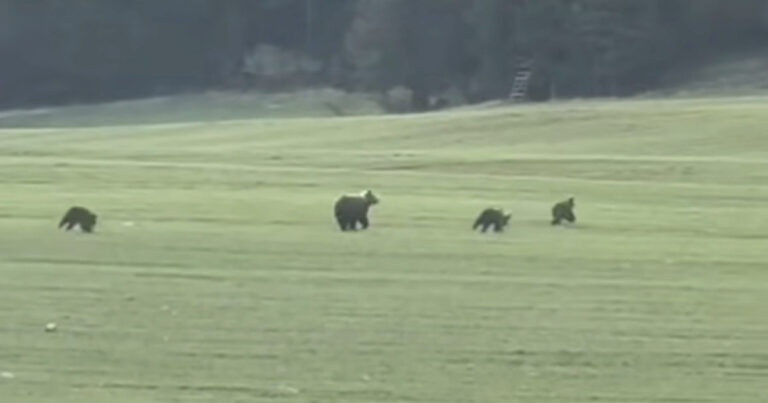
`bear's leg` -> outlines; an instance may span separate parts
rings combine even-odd
[[[494,231],[498,233],[499,232],[503,232],[503,226],[499,223],[497,222],[493,224],[494,226]]]
[[[346,226],[347,228],[346,221],[346,220],[341,217],[337,217],[337,223],[341,231],[346,231]]]
[[[369,226],[369,221],[367,217],[364,216],[359,218],[359,221],[363,230],[367,229]]]
[[[551,225],[555,226],[553,225],[559,225],[561,220],[559,217],[554,217],[551,223]]]
[[[66,230],[68,231],[73,229],[76,224],[77,224],[76,221],[72,220],[67,222]]]
[[[482,225],[482,232],[485,233],[491,225],[492,224],[488,222],[484,222]]]

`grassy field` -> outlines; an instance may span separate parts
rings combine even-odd
[[[490,402],[573,403],[588,402],[765,403],[768,399],[768,119],[766,98],[694,101],[579,102],[509,108],[499,107],[412,116],[215,121],[202,119],[146,125],[138,113],[134,125],[89,124],[88,109],[82,109],[78,124],[42,124],[31,115],[0,123],[0,323],[0,401],[12,403],[45,402]],[[361,233],[339,233],[330,212],[337,195],[368,188],[375,190],[383,202],[372,211],[373,228]],[[87,205],[100,215],[96,235],[57,232],[56,221],[68,206]],[[493,204],[514,213],[506,233],[483,235],[469,231],[477,212]],[[576,196],[578,224],[567,228],[549,227],[549,206],[571,194]],[[57,322],[57,333],[43,332],[47,322]]]
[[[204,93],[195,93],[135,100],[129,100],[93,105],[76,105],[54,108],[42,108],[27,110],[0,111],[0,127],[84,127],[173,123],[183,121],[202,121],[265,118],[282,118],[299,116],[316,118],[338,116],[376,115],[383,112],[374,97],[357,93],[349,93],[328,88],[318,88],[286,93],[271,94],[247,92],[240,93],[215,91]]]

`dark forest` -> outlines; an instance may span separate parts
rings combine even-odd
[[[516,72],[522,64],[534,70],[529,93],[534,100],[555,97],[623,96],[646,90],[665,70],[698,57],[745,48],[760,48],[768,43],[768,0],[238,0],[6,0],[0,3],[0,107],[12,107],[99,101],[216,88],[277,91],[308,86],[333,86],[351,91],[381,92],[400,86],[412,91],[417,106],[425,108],[430,98],[451,92],[469,103],[508,96]]]

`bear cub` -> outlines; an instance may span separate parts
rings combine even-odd
[[[64,215],[61,220],[58,227],[61,228],[66,225],[66,230],[68,231],[72,229],[77,225],[83,232],[92,233],[97,221],[97,215],[86,208],[77,206],[73,206]]]
[[[511,215],[506,213],[502,209],[488,208],[481,212],[475,221],[472,229],[475,230],[479,227],[482,227],[482,232],[486,232],[488,228],[493,227],[495,232],[502,232],[509,222]]]
[[[552,209],[552,220],[551,225],[559,225],[562,221],[566,221],[570,223],[574,223],[576,221],[576,217],[573,211],[575,206],[575,202],[573,197],[572,197],[564,201],[559,202],[554,205]]]

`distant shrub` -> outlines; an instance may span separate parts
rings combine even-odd
[[[431,96],[429,102],[429,110],[437,110],[449,107],[454,107],[463,105],[468,102],[458,87],[451,87],[436,95]]]
[[[244,56],[242,73],[252,81],[263,84],[274,85],[286,85],[296,83],[310,82],[324,71],[323,63],[301,53],[283,49],[273,46],[263,44],[257,46]]]
[[[405,113],[413,111],[413,98],[414,94],[412,90],[404,86],[397,86],[385,92],[382,104],[385,110],[392,113]]]

